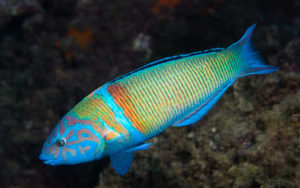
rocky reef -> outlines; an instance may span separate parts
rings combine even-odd
[[[0,187],[168,187],[297,187],[300,183],[300,27],[300,4],[296,1],[288,0],[283,2],[276,0],[271,3],[266,1],[180,0],[123,1],[67,0],[56,1],[38,0],[2,0],[0,4],[0,131]],[[281,68],[277,72],[266,75],[255,75],[239,79],[204,118],[196,124],[185,127],[169,128],[161,134],[149,141],[153,143],[148,150],[135,152],[135,157],[129,172],[124,176],[117,175],[112,168],[108,159],[80,165],[55,167],[44,165],[38,158],[44,140],[60,118],[81,99],[99,86],[116,77],[155,60],[168,56],[217,47],[225,47],[239,39],[247,27],[258,21],[253,41],[267,63]]]

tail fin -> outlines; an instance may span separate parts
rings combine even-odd
[[[237,42],[228,47],[228,49],[239,50],[241,54],[242,61],[244,65],[241,77],[254,74],[265,74],[273,72],[278,70],[279,68],[272,66],[270,66],[266,65],[262,59],[259,54],[253,47],[251,43],[251,38],[255,28],[256,24],[253,24],[253,25],[249,27],[241,39]]]

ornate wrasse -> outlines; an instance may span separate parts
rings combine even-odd
[[[152,137],[157,135],[170,126],[183,126],[193,124],[202,118],[212,107],[237,78],[253,74],[263,74],[270,73],[279,69],[265,64],[251,46],[251,38],[255,25],[251,25],[240,40],[225,49],[219,48],[170,57],[153,62],[114,80],[97,89],[86,97],[65,115],[51,132],[44,144],[40,157],[46,164],[54,165],[65,164],[76,164],[106,157],[110,157],[114,169],[120,174],[126,174],[131,164],[134,151],[147,149],[151,143],[143,143]]]

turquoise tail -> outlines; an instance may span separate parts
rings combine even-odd
[[[241,77],[254,74],[264,74],[271,73],[275,71],[279,70],[279,68],[272,66],[267,65],[260,56],[259,54],[254,48],[251,42],[251,40],[256,24],[253,24],[253,25],[249,27],[241,39],[237,42],[228,47],[228,49],[237,50],[239,50],[241,54],[241,60],[244,64],[242,74],[241,72]]]

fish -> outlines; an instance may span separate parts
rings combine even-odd
[[[253,47],[251,40],[256,24],[252,24],[247,30],[240,40],[226,48],[217,48],[169,57],[155,61],[117,78],[103,85],[88,95],[63,116],[51,132],[45,142],[39,157],[46,165],[72,165],[100,159],[108,156],[113,167],[118,174],[123,175],[127,173],[133,160],[134,152],[148,149],[151,144],[148,140],[159,134],[169,127],[177,127],[186,126],[196,123],[209,111],[225,92],[238,78],[255,74],[267,74],[278,70],[279,68],[267,65]]]

